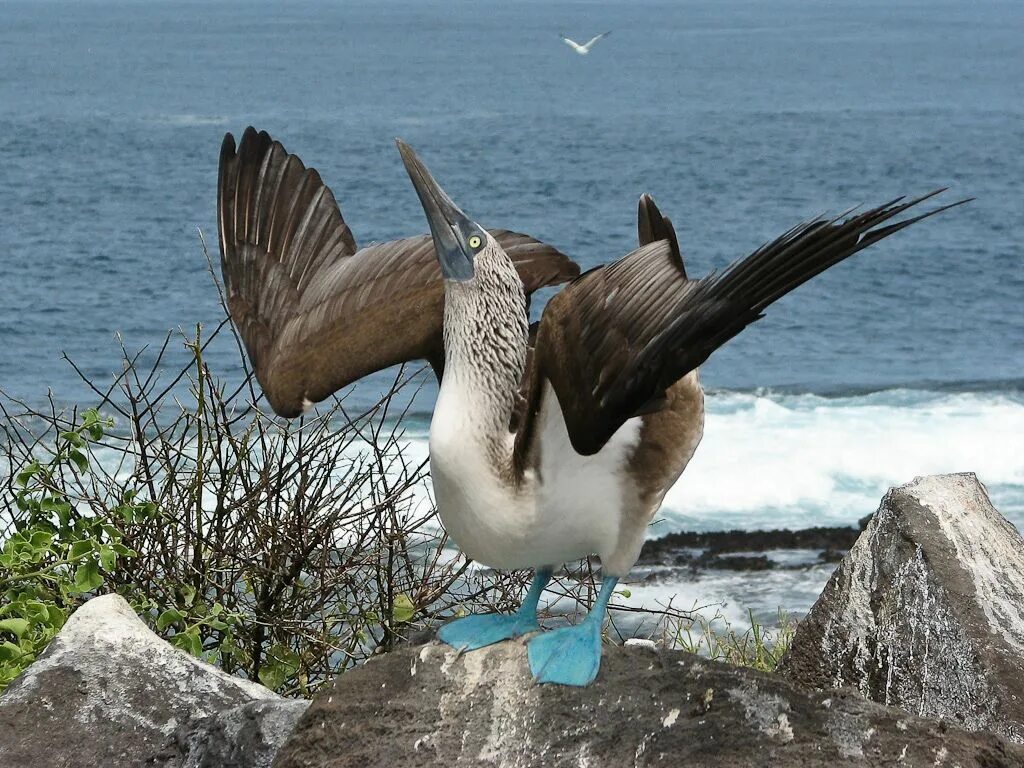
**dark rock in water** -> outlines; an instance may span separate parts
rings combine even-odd
[[[345,673],[320,693],[278,755],[274,768],[363,768],[403,766],[444,767],[487,765],[552,768],[662,765],[743,768],[747,766],[958,766],[965,768],[1018,768],[1024,764],[1024,749],[991,734],[972,733],[881,706],[850,692],[804,693],[781,678],[709,661],[681,652],[662,652],[640,648],[607,648],[598,680],[586,689],[533,684],[523,642],[507,642],[461,655],[439,644],[404,649],[373,659],[362,667]]]
[[[815,527],[796,531],[785,529],[762,531],[678,532],[645,542],[639,558],[639,565],[676,564],[680,556],[689,563],[691,558],[700,565],[718,555],[737,552],[765,552],[773,550],[792,550],[797,549],[846,552],[853,544],[859,535],[858,529],[850,527]],[[679,550],[692,550],[681,554]]]
[[[972,730],[991,730],[1019,743],[1024,742],[1024,540],[1016,529],[993,508],[983,487],[972,473],[920,478],[888,492],[866,528],[800,626],[780,669],[789,679],[808,687],[854,686],[868,698],[922,715],[943,718]]]
[[[47,766],[160,767],[197,766],[268,766],[290,723],[297,719],[296,703],[278,696],[262,686],[230,675],[174,648],[151,632],[122,598],[110,594],[91,600],[76,611],[43,654],[0,697],[0,766],[39,767]]]
[[[717,555],[701,560],[702,567],[717,569],[725,569],[739,571],[750,571],[769,570],[775,568],[776,564],[765,555]]]
[[[820,552],[818,556],[819,561],[825,563],[840,563],[845,556],[846,550],[843,551],[831,549],[827,549]]]

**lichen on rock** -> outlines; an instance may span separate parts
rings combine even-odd
[[[801,625],[780,670],[793,681],[810,688],[852,686],[874,701],[902,708],[917,715],[943,718],[972,730],[991,730],[1021,744],[1024,740],[1024,541],[1019,532],[993,508],[982,485],[972,473],[918,478],[910,484],[891,489]]]

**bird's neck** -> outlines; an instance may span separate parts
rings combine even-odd
[[[446,285],[444,328],[445,367],[435,415],[461,427],[465,437],[504,446],[508,442],[509,426],[526,361],[528,324],[523,286],[514,266],[507,258],[492,264],[478,265],[474,280],[465,283],[451,282]]]

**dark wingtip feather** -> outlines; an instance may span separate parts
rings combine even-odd
[[[822,219],[816,219],[799,226],[713,277],[705,280],[708,296],[724,300],[718,309],[724,310],[716,322],[716,332],[707,335],[705,347],[708,354],[741,330],[743,326],[757,319],[767,306],[822,272],[875,243],[915,223],[969,201],[962,200],[883,226],[886,222],[944,191],[940,189],[909,200],[901,197],[848,218],[841,216],[826,222]]]
[[[686,278],[686,269],[674,227],[669,217],[663,215],[650,194],[644,193],[640,198],[638,205],[638,241],[641,246],[664,239],[669,242],[671,249],[671,257],[678,267],[683,277]]]
[[[236,181],[233,170],[235,165],[236,155],[236,146],[234,136],[228,131],[223,138],[219,157],[217,195],[217,211],[222,273],[225,267],[225,260],[234,239],[234,225],[233,216],[229,221],[225,216],[229,209],[228,197],[234,198]]]
[[[906,227],[940,213],[973,201],[974,197],[963,199],[944,205],[911,218],[900,221],[884,227],[873,229],[865,234],[862,241],[866,245],[873,243]],[[914,201],[911,205],[930,198],[948,188],[944,188]]]
[[[638,204],[637,223],[639,244],[643,245],[647,244],[655,239],[653,232],[653,217],[656,216],[660,218],[660,213],[652,197],[647,193],[643,193],[640,198]]]
[[[222,166],[226,159],[230,159],[235,155],[236,147],[236,143],[233,134],[230,132],[226,132],[224,136],[221,147],[220,155],[220,159]]]

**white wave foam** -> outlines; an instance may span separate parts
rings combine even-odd
[[[674,530],[757,529],[851,524],[874,511],[886,489],[925,474],[972,471],[986,484],[998,509],[1024,529],[1024,399],[999,393],[942,393],[891,391],[845,398],[825,398],[813,395],[764,395],[731,393],[708,395],[705,436],[684,476],[669,492],[651,536],[659,536]],[[409,457],[418,460],[426,457],[426,435],[409,433]]]
[[[996,393],[946,394],[894,391],[832,400],[812,395],[763,395],[728,393],[708,396],[705,435],[688,469],[669,493],[650,535],[654,537],[676,530],[757,529],[851,524],[874,511],[887,488],[926,474],[973,470],[988,488],[996,508],[1024,530],[1024,398]],[[408,428],[401,444],[407,464],[416,465],[427,458],[426,424],[418,429]],[[423,513],[432,503],[429,481],[414,489],[414,510]]]
[[[158,124],[182,127],[190,127],[224,125],[228,122],[227,116],[206,115],[187,113],[179,114],[165,114],[155,115],[150,118],[150,121]]]
[[[666,496],[662,514],[668,519],[664,530],[686,527],[706,529],[850,524],[874,510],[886,488],[928,474],[973,470],[988,487],[1001,511],[1020,525],[1024,520],[1024,402],[1007,395],[983,393],[941,394],[899,391],[831,400],[811,395],[794,396],[726,395],[709,397],[705,436],[685,474]]]

